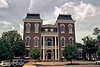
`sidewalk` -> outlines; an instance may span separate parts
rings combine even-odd
[[[22,67],[31,67],[44,66],[65,66],[71,63],[69,62],[36,62],[36,66],[34,62],[31,61],[27,63]],[[94,65],[96,63],[93,61],[73,61],[73,65]]]
[[[24,65],[26,66],[22,66],[25,67],[38,67],[34,65]]]

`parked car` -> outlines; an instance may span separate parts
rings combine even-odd
[[[0,61],[0,67],[7,67],[5,66],[9,67],[10,65],[10,61],[8,60],[2,60],[4,61]]]
[[[24,60],[22,59],[13,59],[10,66],[13,67],[19,66],[17,67],[22,66],[24,65]]]
[[[97,61],[94,63],[99,64],[100,64],[100,61]]]

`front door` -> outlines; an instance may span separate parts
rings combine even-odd
[[[51,59],[51,53],[48,53],[48,57],[46,58]]]
[[[47,50],[47,55],[46,53],[47,60],[51,60],[52,58],[52,50]]]

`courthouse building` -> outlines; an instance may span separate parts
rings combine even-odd
[[[56,21],[55,25],[49,24],[43,25],[43,21],[40,17],[40,14],[32,13],[27,13],[27,17],[26,15],[25,19],[23,19],[24,23],[24,40],[27,48],[27,52],[26,57],[30,58],[30,53],[33,48],[36,47],[40,50],[41,54],[41,55],[40,59],[43,60],[62,60],[60,59],[64,58],[62,54],[64,47],[64,46],[68,44],[75,45],[75,28],[74,24],[75,22],[72,18],[70,14],[59,14],[58,18],[54,20],[56,20]]]

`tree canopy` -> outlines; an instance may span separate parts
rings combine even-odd
[[[71,61],[72,64],[72,59],[74,59],[77,55],[77,48],[74,46],[70,44],[65,46],[63,51],[63,55],[66,59]]]
[[[100,41],[100,35],[97,36],[97,41]]]
[[[100,47],[97,52],[98,56],[100,56]]]
[[[89,55],[89,60],[91,60],[91,54],[97,53],[95,52],[99,49],[98,48],[95,44],[96,44],[96,40],[91,38],[92,37],[87,36],[82,39],[84,42],[84,49],[83,47],[84,52],[88,53]]]
[[[40,58],[40,50],[37,48],[33,48],[30,54],[30,57],[31,55],[32,59],[36,59],[35,60]]]
[[[83,45],[80,43],[76,43],[76,47],[79,48],[83,48]]]
[[[24,55],[26,50],[25,47],[24,40],[23,42],[21,35],[15,30],[11,30],[13,31],[3,32],[1,38],[3,40],[7,40],[10,44],[13,50],[15,56],[18,57]]]
[[[14,56],[14,54],[12,48],[10,44],[7,40],[0,40],[0,60],[9,60],[13,58]]]
[[[93,34],[94,35],[99,35],[100,33],[100,29],[97,27],[95,27]]]

